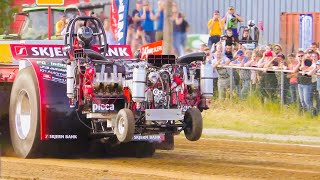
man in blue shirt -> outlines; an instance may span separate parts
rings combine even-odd
[[[242,83],[242,87],[240,92],[240,96],[243,100],[246,96],[247,97],[250,87],[251,77],[251,72],[252,71],[248,70],[241,69],[239,72],[240,78]],[[246,63],[249,61],[248,56],[247,58],[242,50],[239,50],[236,54],[236,59],[230,63],[230,65],[244,67],[245,63]],[[240,88],[239,86],[235,88],[237,88],[237,89],[241,89]],[[235,73],[234,74],[235,76]],[[239,93],[239,90],[238,91]]]
[[[146,40],[149,43],[155,42],[155,37],[154,24],[154,20],[156,20],[156,17],[153,11],[149,5],[149,4],[148,0],[145,0],[143,3],[143,8],[141,17],[142,21],[141,24],[145,32]]]

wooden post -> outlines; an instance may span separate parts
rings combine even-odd
[[[172,15],[172,8],[173,0],[166,0],[165,4],[165,8],[164,13],[165,13],[164,22],[163,42],[163,54],[172,54],[172,44],[173,34],[172,36],[173,31],[172,27],[173,27],[171,19]]]

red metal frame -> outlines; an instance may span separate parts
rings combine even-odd
[[[15,65],[0,65],[0,82],[13,82],[19,70],[19,66]]]
[[[52,26],[51,21],[52,23],[52,17],[51,6],[48,6],[48,40],[51,40],[51,36]]]

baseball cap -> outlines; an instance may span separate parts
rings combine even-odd
[[[215,10],[214,13],[215,14],[219,14],[220,13],[219,10]]]
[[[239,50],[237,53],[237,55],[243,55],[244,54],[242,50]]]
[[[320,65],[320,61],[319,59],[316,63],[316,65]]]
[[[269,57],[273,56],[272,52],[270,51],[269,51],[265,53],[265,57]]]
[[[233,6],[229,6],[228,9],[229,10],[234,10],[234,7]]]

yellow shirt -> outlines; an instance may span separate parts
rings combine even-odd
[[[55,28],[56,30],[56,35],[61,35],[61,33],[65,26],[65,22],[63,20],[59,20],[56,24]]]
[[[212,27],[209,32],[209,35],[212,36],[220,36],[222,35],[222,31],[223,27],[220,26],[222,26],[222,22],[219,22],[219,20],[217,20],[213,22],[213,21],[211,18],[208,22],[208,28],[210,28],[211,24],[214,23]]]

